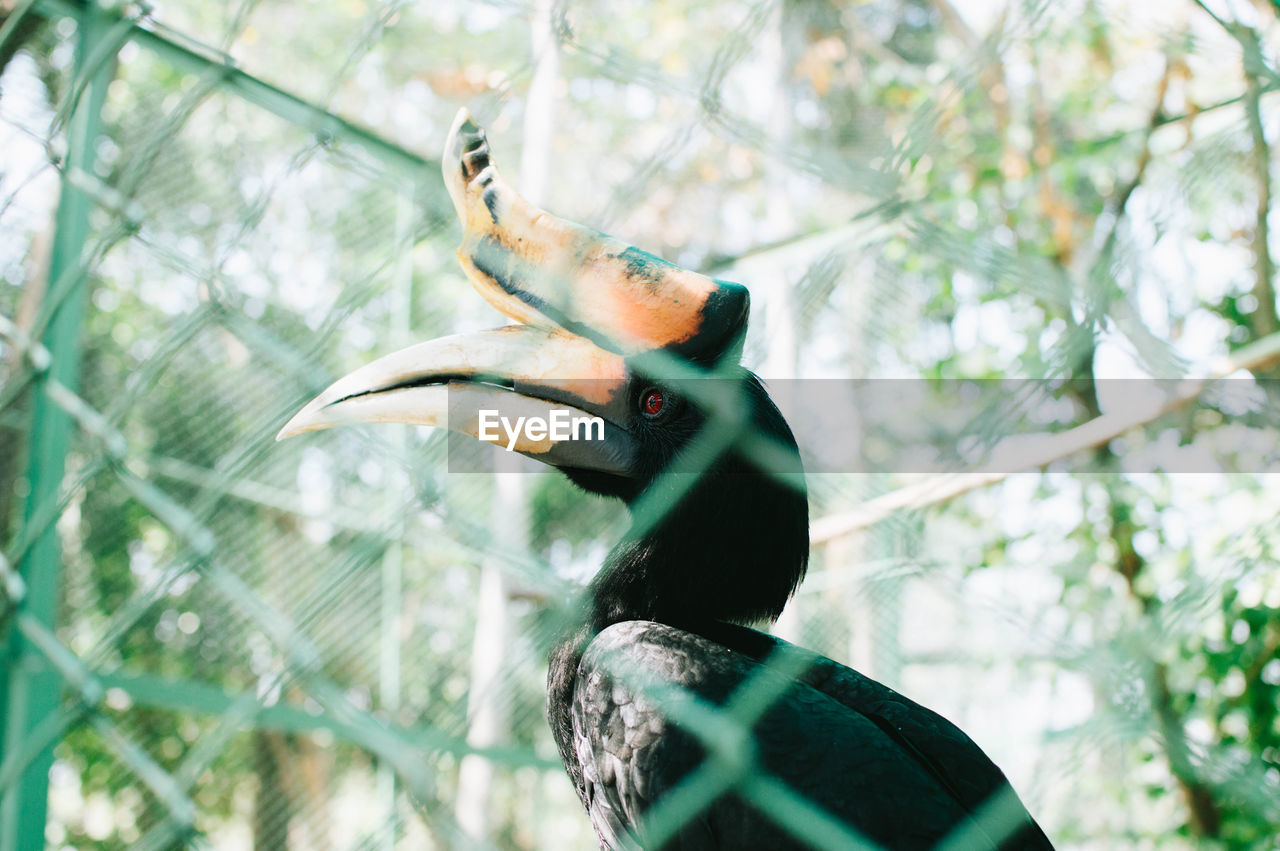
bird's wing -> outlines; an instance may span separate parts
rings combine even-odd
[[[928,848],[959,825],[974,831],[968,801],[986,799],[973,790],[1008,787],[998,769],[953,725],[880,685],[814,653],[799,681],[783,682],[780,694],[752,729],[757,750],[753,771],[766,771],[870,839],[892,848]],[[672,685],[692,692],[708,705],[723,705],[743,682],[772,673],[760,660],[781,642],[750,630],[730,626],[717,640],[652,622],[634,621],[611,626],[593,640],[580,663],[572,714],[575,750],[582,769],[588,808],[601,842],[610,847],[648,846],[642,820],[651,807],[701,763],[706,752],[695,735],[669,720]],[[796,848],[809,846],[741,796],[730,791],[686,821],[665,848]],[[1016,842],[1001,847],[1048,848],[1043,844]],[[992,847],[976,829],[974,847]]]
[[[754,633],[767,639],[775,647],[784,645],[793,652],[805,654],[807,664],[801,680],[875,723],[930,773],[969,814],[985,814],[976,833],[990,833],[1003,840],[998,844],[1003,848],[1052,849],[1052,844],[1024,807],[1001,770],[963,731],[944,717],[874,680],[819,654],[797,648],[771,636]],[[755,631],[729,625],[728,630]]]
[[[572,715],[575,752],[582,771],[585,801],[595,830],[605,848],[638,847],[633,829],[650,806],[702,760],[702,752],[691,735],[671,723],[659,709],[660,699],[618,682],[609,672],[609,663],[638,664],[664,682],[675,684],[688,680],[682,674],[694,661],[693,653],[700,649],[672,641],[655,642],[647,632],[631,640],[631,630],[611,629],[608,636],[596,637],[580,665]],[[702,840],[689,847],[716,847],[701,815],[686,825],[685,834],[702,833]]]

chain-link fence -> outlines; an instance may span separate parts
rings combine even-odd
[[[0,847],[589,848],[596,842],[545,725],[545,657],[582,584],[629,525],[621,505],[584,494],[556,475],[451,473],[443,434],[399,426],[339,429],[276,444],[280,425],[336,376],[410,342],[497,323],[456,265],[457,227],[435,157],[459,105],[484,122],[512,183],[534,201],[689,267],[749,284],[754,308],[743,360],[784,394],[788,378],[1019,379],[1061,407],[1018,408],[1016,394],[976,401],[964,435],[981,450],[1033,425],[1055,437],[1004,465],[951,475],[874,459],[902,435],[936,448],[954,398],[934,387],[892,417],[857,408],[833,440],[864,450],[865,465],[810,468],[811,573],[774,631],[873,676],[958,722],[1007,773],[1030,811],[1061,847],[1280,847],[1280,591],[1272,388],[1258,381],[1279,357],[1270,222],[1277,13],[1270,4],[954,3],[942,0],[675,3],[119,3],[0,0],[0,756]],[[667,710],[720,757],[652,814],[650,837],[668,836],[730,786],[815,848],[858,847],[864,840],[787,786],[722,752],[774,699],[779,678],[761,678],[718,711],[663,693]],[[1155,378],[1229,376],[1257,392],[1242,404],[1183,385],[1133,409],[1119,403]]]

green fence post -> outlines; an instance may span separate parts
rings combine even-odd
[[[87,273],[81,266],[88,235],[91,199],[67,177],[77,171],[92,172],[101,111],[115,63],[104,62],[94,71],[88,63],[106,26],[96,2],[86,0],[78,14],[77,87],[91,74],[67,125],[67,146],[48,281],[55,282],[70,273],[76,282],[56,306],[42,339],[52,356],[51,367],[34,384],[27,474],[29,487],[23,521],[29,523],[43,508],[58,499],[73,422],[44,392],[50,379],[73,389],[78,388],[83,346],[82,329],[87,291]],[[35,726],[59,708],[63,684],[59,676],[11,625],[9,635],[0,651],[0,722],[3,726],[0,758],[16,752]],[[50,746],[26,767],[17,783],[5,791],[0,806],[0,851],[27,851],[44,847],[49,772],[53,756]],[[58,609],[61,554],[55,523],[47,523],[19,565],[27,593],[20,605],[25,614],[52,629]],[[52,286],[45,297],[55,296]]]

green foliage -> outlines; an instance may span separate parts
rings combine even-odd
[[[462,847],[468,753],[490,767],[488,835],[498,847],[588,847],[592,840],[542,722],[543,656],[573,594],[626,524],[624,513],[553,476],[527,476],[508,516],[498,479],[452,472],[446,440],[404,429],[335,431],[276,446],[274,431],[331,378],[411,341],[498,322],[455,265],[456,232],[433,159],[454,111],[467,104],[485,121],[507,176],[520,186],[539,54],[529,30],[545,10],[507,3],[166,3],[157,13],[159,39],[226,51],[255,84],[240,88],[217,61],[200,73],[145,38],[119,51],[92,174],[68,175],[94,202],[80,395],[103,423],[77,431],[56,515],[63,554],[58,640],[109,690],[57,740],[48,836],[58,848],[165,846],[184,836],[172,799],[89,718],[105,719],[195,801],[194,843],[266,847]],[[545,205],[681,263],[750,284],[755,309],[747,363],[801,376],[1022,380],[1060,403],[1048,430],[1073,428],[1116,406],[1120,376],[1181,377],[1268,335],[1276,315],[1256,277],[1273,240],[1258,232],[1259,166],[1269,179],[1275,138],[1251,136],[1246,112],[1251,84],[1267,131],[1273,126],[1275,10],[1254,3],[1229,32],[1195,3],[1167,4],[1154,22],[1138,4],[971,4],[918,0],[674,3],[575,1],[552,8],[560,61]],[[1065,847],[1266,848],[1280,831],[1280,495],[1263,462],[1274,449],[1275,389],[1259,381],[1260,402],[1242,416],[1225,393],[1156,419],[1099,448],[924,510],[902,509],[864,533],[823,542],[785,632],[951,715],[997,757],[1051,835]],[[47,297],[40,256],[52,232],[73,82],[75,29],[57,4],[43,2],[0,59],[0,536],[6,565],[29,531],[21,513],[33,356],[25,342]],[[898,470],[811,477],[815,521],[914,481]],[[504,580],[507,639],[488,651],[481,577],[496,571]],[[994,404],[965,435],[988,447],[1032,426]],[[1146,470],[1154,448],[1213,460],[1236,475]],[[307,126],[271,85],[350,123]],[[910,426],[936,436],[949,417],[941,392]],[[405,150],[396,163],[346,127],[360,127]],[[500,717],[498,741],[479,741],[483,707]],[[1247,80],[1240,32],[1262,42]],[[863,433],[868,453],[901,434]],[[489,682],[472,663],[487,653],[498,674]]]

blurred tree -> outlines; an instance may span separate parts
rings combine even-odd
[[[620,512],[551,477],[527,482],[529,553],[511,553],[493,533],[494,482],[456,471],[440,437],[415,434],[402,445],[372,429],[276,446],[269,440],[288,412],[332,377],[394,346],[385,329],[410,325],[423,338],[498,321],[462,280],[452,256],[457,237],[433,162],[405,170],[415,151],[433,156],[458,105],[482,113],[517,182],[546,187],[545,205],[672,259],[751,284],[756,305],[747,361],[773,376],[939,379],[943,391],[903,429],[947,423],[946,381],[1016,377],[1062,402],[1053,430],[1103,416],[1144,377],[1179,378],[1277,331],[1271,189],[1280,39],[1274,4],[1100,2],[979,4],[929,0],[624,3],[199,3],[177,0],[151,12],[153,37],[228,51],[236,67],[176,65],[175,52],[124,45],[93,173],[73,175],[94,195],[93,310],[85,328],[84,399],[127,443],[121,459],[89,430],[75,444],[60,524],[67,564],[59,639],[116,689],[101,709],[198,803],[197,828],[217,847],[460,846],[469,827],[504,847],[589,847],[590,834],[542,722],[542,653],[570,585],[590,574],[624,522]],[[934,511],[898,511],[867,537],[825,543],[798,606],[800,638],[844,662],[857,652],[876,674],[961,721],[1009,768],[1048,831],[1066,847],[1262,848],[1280,832],[1280,583],[1274,461],[1275,383],[1260,382],[1266,400],[1245,414],[1213,394],[1062,467],[965,495]],[[48,286],[40,262],[58,166],[73,32],[57,3],[0,3],[0,315],[29,334]],[[95,728],[75,724],[57,746],[50,845],[115,848],[158,839],[168,808]],[[489,707],[509,720],[507,736],[471,736],[474,648],[485,635],[476,595],[485,563],[514,590]],[[0,547],[16,547],[25,397],[7,394],[0,415]],[[909,481],[893,469],[873,476],[813,476],[815,520]],[[369,791],[392,761],[342,723],[413,731],[420,783],[398,764],[393,805]],[[1153,445],[1217,459],[1233,476],[1140,472]],[[559,74],[538,97],[534,25],[559,44]],[[30,371],[18,336],[2,328],[3,395]],[[377,134],[395,153],[302,115],[307,101]],[[390,596],[379,566],[391,540],[402,548],[403,591]],[[183,528],[127,483],[149,482],[190,515]],[[389,634],[399,650],[399,700],[387,699],[380,664]],[[997,405],[978,438],[989,443],[1025,426]],[[137,675],[171,684],[170,702],[144,698]],[[191,697],[209,683],[248,716]],[[414,276],[412,305],[399,301],[396,264]],[[273,710],[296,711],[287,730],[254,721]],[[492,768],[480,797],[460,765]],[[872,429],[860,438],[870,450],[895,438]],[[196,525],[213,535],[212,556],[194,544]],[[537,126],[549,99],[558,106],[539,143]]]

